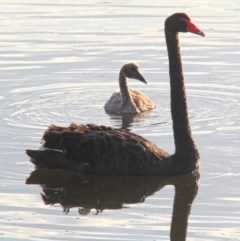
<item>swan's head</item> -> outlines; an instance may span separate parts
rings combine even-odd
[[[147,82],[140,72],[139,70],[139,66],[135,63],[130,62],[132,63],[127,63],[123,65],[120,71],[120,74],[124,75],[123,76],[127,78],[136,79],[144,83],[148,83]]]
[[[194,25],[196,24],[193,24],[188,16],[184,13],[175,13],[167,18],[165,22],[165,30],[167,30],[174,33],[181,32],[190,32],[198,35],[205,36],[205,34]]]

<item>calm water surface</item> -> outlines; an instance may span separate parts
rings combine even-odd
[[[0,240],[169,240],[170,227],[174,240],[182,240],[188,223],[187,239],[196,241],[205,240],[240,240],[240,170],[239,159],[240,79],[239,62],[240,57],[239,4],[237,0],[231,2],[221,1],[214,2],[204,1],[185,2],[179,1],[140,1],[130,0],[104,1],[100,0],[80,1],[51,1],[15,0],[4,3],[0,0],[0,31],[1,35],[0,48],[0,117],[0,179]],[[116,127],[126,126],[133,131],[151,140],[169,152],[174,152],[169,105],[169,87],[168,64],[163,29],[163,24],[166,17],[176,11],[182,11],[188,13],[196,24],[206,33],[206,38],[187,34],[180,34],[189,107],[193,133],[201,153],[200,180],[198,174],[171,177],[133,178],[77,176],[70,173],[54,172],[33,172],[34,168],[24,153],[25,148],[38,148],[42,134],[49,124],[67,125],[71,122],[104,124]],[[130,59],[139,63],[141,70],[148,82],[146,86],[134,80],[128,85],[146,92],[157,104],[157,108],[145,116],[136,117],[132,123],[126,123],[121,118],[107,115],[102,108],[104,104],[114,90],[118,88],[118,72],[122,64]],[[187,218],[187,213],[193,201],[191,213]]]

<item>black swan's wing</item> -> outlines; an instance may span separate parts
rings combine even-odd
[[[80,125],[72,124],[66,128],[51,125],[44,134],[43,137],[43,142],[44,150],[39,150],[38,152],[45,151],[45,157],[41,154],[47,161],[41,161],[40,154],[38,154],[39,161],[36,161],[33,155],[28,150],[27,153],[32,158],[35,165],[39,166],[38,162],[41,162],[41,166],[46,165],[53,165],[53,168],[59,168],[77,169],[80,171],[87,173],[101,173],[124,174],[144,174],[147,168],[149,172],[154,171],[154,166],[155,162],[167,157],[168,157],[168,154],[157,147],[156,145],[140,136],[122,129],[115,129],[110,127],[91,125]],[[49,158],[53,161],[47,162],[49,149],[61,157],[55,158]],[[68,162],[64,168],[63,166],[63,162]],[[56,159],[60,159],[59,163]]]

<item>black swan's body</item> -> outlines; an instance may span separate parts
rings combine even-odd
[[[147,83],[146,81],[140,73],[138,65],[135,63],[128,63],[123,65],[120,71],[119,76],[119,83],[120,91],[114,92],[110,98],[106,103],[104,107],[106,112],[110,114],[116,114],[120,115],[125,114],[136,114],[153,109],[155,106],[154,102],[147,96],[143,93],[137,90],[133,89],[129,89],[127,85],[127,78],[130,78],[139,80],[142,82]]]
[[[173,128],[175,144],[175,153],[170,155],[158,147],[150,141],[136,134],[120,129],[116,129],[104,126],[88,125],[79,125],[73,124],[66,128],[58,127],[53,125],[48,128],[43,137],[43,150],[27,150],[26,153],[31,157],[31,161],[38,167],[72,169],[84,173],[109,174],[142,175],[177,174],[194,170],[198,165],[199,154],[192,137],[189,123],[183,74],[178,36],[178,32],[192,32],[196,34],[204,36],[204,33],[197,29],[186,14],[180,13],[176,13],[166,19],[165,24],[165,33],[169,59],[170,82],[171,92],[171,111],[173,123]]]

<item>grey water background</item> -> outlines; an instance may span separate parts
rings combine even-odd
[[[186,12],[201,30],[207,34],[205,38],[189,34],[180,34],[190,119],[194,137],[201,153],[201,175],[198,193],[194,201],[189,219],[187,239],[196,241],[205,240],[240,240],[240,167],[239,163],[240,105],[239,62],[240,58],[239,7],[238,1],[178,1],[126,0],[54,1],[15,0],[0,2],[0,158],[0,240],[169,240],[169,236],[174,192],[174,188],[170,185],[146,198],[145,202],[136,204],[126,204],[124,209],[106,210],[96,215],[93,209],[87,216],[79,215],[77,207],[72,207],[68,214],[64,213],[60,204],[44,205],[40,194],[42,190],[39,185],[26,185],[25,181],[34,169],[24,152],[26,148],[38,148],[43,133],[49,124],[67,125],[72,122],[81,123],[91,123],[122,127],[122,118],[107,115],[102,108],[104,104],[114,90],[118,88],[118,73],[122,64],[128,61],[137,61],[149,85],[144,85],[134,80],[129,81],[129,86],[143,91],[156,102],[157,108],[144,116],[136,117],[129,127],[132,131],[149,139],[169,152],[174,152],[169,103],[169,87],[168,64],[163,27],[165,18],[175,12]]]

